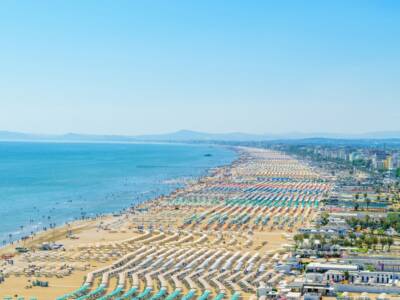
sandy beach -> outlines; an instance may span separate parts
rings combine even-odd
[[[277,284],[282,281],[291,282],[295,276],[279,273],[274,266],[289,259],[289,247],[293,244],[292,237],[298,228],[309,224],[318,212],[322,197],[330,191],[332,185],[305,164],[283,154],[268,150],[238,148],[240,156],[232,165],[219,168],[210,175],[167,196],[150,201],[129,209],[121,215],[107,215],[94,219],[79,221],[38,234],[27,240],[1,249],[1,268],[5,280],[0,285],[0,295],[28,299],[130,299],[134,295],[155,300],[168,296],[169,300],[177,298],[210,297],[253,299],[260,284],[269,283]],[[62,248],[55,250],[39,250],[43,242],[62,244]],[[27,253],[16,253],[15,247],[27,248]],[[32,286],[36,282],[47,283],[48,287]]]

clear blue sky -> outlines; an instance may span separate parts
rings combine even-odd
[[[387,130],[400,130],[400,1],[243,1],[193,0],[171,1],[4,1],[0,2],[0,130],[10,130],[43,133],[62,133],[66,132],[124,134],[158,133],[186,129],[214,132],[241,131],[255,133],[280,133],[293,131],[354,133]]]

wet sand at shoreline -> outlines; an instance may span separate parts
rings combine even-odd
[[[274,271],[274,265],[288,259],[288,248],[292,242],[291,238],[296,229],[309,223],[317,213],[321,197],[331,189],[329,183],[321,182],[319,176],[306,166],[282,154],[267,150],[239,148],[240,158],[230,166],[220,168],[212,174],[168,196],[145,203],[119,216],[106,215],[93,220],[77,221],[61,227],[37,234],[34,238],[17,244],[32,250],[27,253],[19,254],[12,258],[14,265],[2,262],[6,275],[5,282],[0,283],[0,295],[34,297],[40,300],[54,299],[77,290],[86,282],[89,291],[64,298],[71,299],[95,290],[104,282],[104,287],[99,295],[93,295],[92,300],[111,293],[121,287],[118,297],[135,287],[142,292],[151,287],[153,295],[164,288],[169,295],[178,292],[181,296],[193,291],[199,296],[208,289],[215,297],[219,294],[229,295],[240,294],[242,299],[251,298],[260,282],[277,282],[281,280],[292,281],[292,277],[282,275]],[[63,244],[65,250],[42,251],[37,249],[43,242],[55,242]],[[49,287],[29,287],[34,279],[49,282]],[[17,243],[0,250],[0,254],[12,253]],[[209,264],[201,266],[206,258],[210,258]],[[202,259],[190,265],[197,257]]]

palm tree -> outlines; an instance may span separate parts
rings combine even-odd
[[[372,201],[368,198],[365,199],[366,202],[367,210],[369,210],[369,206],[371,202]]]
[[[392,237],[388,237],[386,240],[386,242],[388,246],[389,251],[390,251],[390,247],[393,245],[394,241]]]
[[[384,237],[380,237],[379,241],[381,245],[383,251],[384,246],[387,242],[386,243],[386,238]]]

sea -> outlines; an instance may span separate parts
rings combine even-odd
[[[100,214],[115,213],[161,195],[165,195],[193,180],[205,175],[213,168],[231,163],[236,157],[236,152],[226,147],[210,145],[146,143],[87,143],[37,142],[0,142],[0,247],[21,237],[78,219],[96,216]]]

